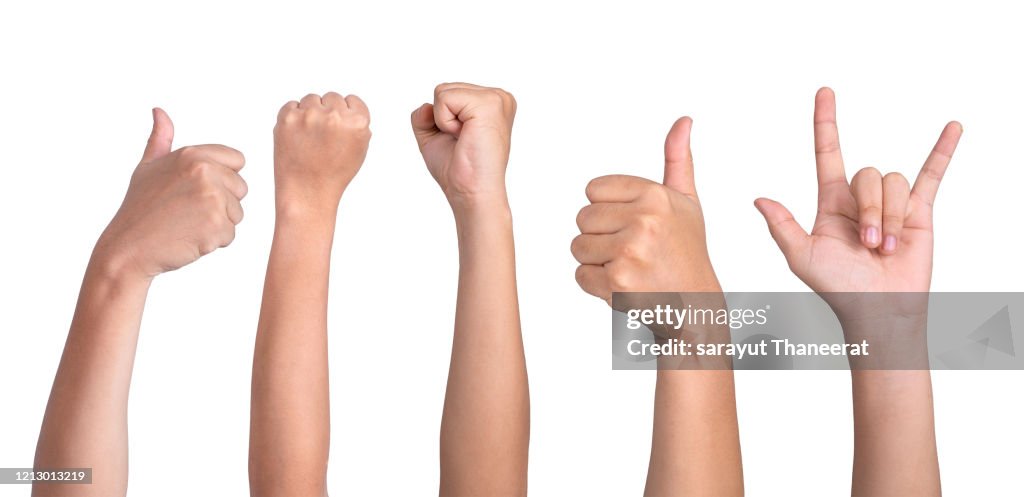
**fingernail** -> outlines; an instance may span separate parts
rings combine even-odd
[[[878,228],[872,226],[867,228],[865,237],[868,244],[875,246],[880,242],[880,236]]]
[[[892,235],[885,236],[884,242],[882,247],[884,251],[891,252],[896,251],[897,241],[896,237]]]

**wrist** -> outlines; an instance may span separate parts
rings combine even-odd
[[[332,215],[337,209],[341,199],[348,185],[349,181],[340,181],[336,178],[322,178],[318,180],[311,178],[292,178],[275,175],[275,202],[278,212],[309,214],[319,214]]]
[[[457,222],[470,222],[477,219],[511,218],[511,211],[505,190],[500,192],[481,194],[463,194],[449,195],[448,200]]]
[[[134,289],[148,289],[153,279],[157,273],[147,271],[139,265],[137,260],[128,249],[107,243],[101,238],[93,252],[86,273],[87,279],[102,281],[115,288]]]
[[[701,294],[704,299],[714,300],[715,299],[721,299],[720,303],[724,309],[725,304],[723,291],[713,267],[709,261],[702,265],[705,268],[692,273],[681,275],[678,279],[685,289],[685,293],[696,294]]]
[[[282,194],[278,193],[275,204],[278,223],[298,221],[305,222],[328,222],[333,224],[336,218],[340,199],[340,195],[333,198],[326,196]]]
[[[854,373],[864,370],[882,371],[913,370],[928,370],[930,366],[927,333],[927,318],[913,315],[909,316],[892,315],[861,318],[840,317],[839,321],[842,328],[845,342],[849,344],[865,344],[869,354],[849,357],[849,366]]]

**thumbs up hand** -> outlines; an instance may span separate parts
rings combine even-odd
[[[930,286],[933,241],[932,209],[939,185],[962,133],[962,126],[955,121],[947,124],[921,170],[912,188],[906,178],[896,172],[883,176],[873,168],[862,169],[848,182],[839,145],[834,92],[824,87],[815,98],[814,129],[818,184],[818,211],[811,233],[805,232],[781,203],[762,198],[755,202],[793,272],[816,292],[927,292]]]
[[[463,83],[446,83],[435,87],[433,104],[424,104],[413,112],[411,119],[413,129],[419,148],[429,170],[455,209],[480,201],[505,201],[505,173],[510,151],[512,127],[517,105],[513,96],[504,90]]]
[[[665,141],[665,172],[663,184],[633,176],[613,175],[596,178],[587,185],[586,194],[591,203],[578,212],[577,221],[581,234],[572,241],[571,252],[580,264],[576,272],[577,282],[586,292],[611,302],[612,292],[720,292],[720,287],[707,251],[703,216],[695,187],[690,143],[691,119],[684,116],[673,125]]]
[[[94,254],[107,270],[146,279],[184,266],[220,247],[226,247],[235,237],[235,227],[244,217],[240,202],[247,192],[247,185],[238,173],[245,161],[241,152],[222,145],[187,146],[171,152],[174,125],[162,109],[153,109],[153,129],[141,161],[134,172],[122,205],[98,241]]]

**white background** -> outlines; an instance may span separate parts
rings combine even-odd
[[[530,480],[532,495],[639,495],[647,468],[654,378],[649,372],[610,371],[607,306],[577,289],[569,247],[587,180],[613,172],[660,178],[663,134],[678,115],[693,115],[698,186],[707,214],[709,247],[726,290],[803,290],[784,263],[751,200],[766,195],[784,202],[807,227],[816,210],[811,117],[814,91],[824,84],[835,88],[848,175],[867,165],[913,177],[945,122],[958,118],[967,129],[938,198],[934,291],[1022,291],[1020,184],[1024,183],[1020,15],[978,2],[930,2],[919,7],[862,1],[843,6],[814,2],[634,2],[624,4],[460,1],[289,3],[287,7],[217,6],[208,2],[108,5],[91,2],[21,2],[0,7],[0,220],[0,379],[0,467],[30,467],[42,415],[91,245],[118,205],[149,131],[151,106],[164,106],[177,126],[176,145],[222,142],[246,153],[247,214],[234,245],[155,282],[146,310],[130,400],[131,495],[245,495],[249,385],[253,339],[273,221],[271,132],[279,105],[312,92],[358,93],[371,107],[374,135],[366,164],[342,201],[331,286],[332,449],[328,483],[336,495],[428,495],[437,492],[438,430],[449,356],[457,267],[456,240],[449,207],[422,164],[408,125],[408,112],[430,98],[437,82],[464,81],[505,87],[520,103],[508,176],[516,230],[520,294],[533,404]],[[849,492],[853,432],[848,372],[740,372],[737,379],[747,495],[843,495]],[[947,495],[1020,495],[1022,372],[935,372],[935,397],[943,485]],[[0,495],[29,495],[28,487],[4,486]]]

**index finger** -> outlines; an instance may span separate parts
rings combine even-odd
[[[449,89],[461,89],[478,90],[489,89],[489,87],[482,86],[463,82],[449,82],[447,83],[441,83],[435,87],[435,95]]]
[[[836,107],[834,91],[827,87],[823,87],[817,92],[815,100],[814,119],[814,138],[819,194],[824,186],[840,182],[847,184],[847,179],[841,153],[838,130],[836,119]]]
[[[206,144],[187,147],[194,150],[194,152],[235,171],[239,171],[244,167],[245,161],[244,155],[240,151],[224,145],[216,144]]]
[[[630,202],[639,198],[647,189],[660,184],[644,178],[625,175],[609,175],[596,178],[590,181],[586,188],[586,194],[591,203],[608,202]]]
[[[959,122],[953,121],[946,125],[919,173],[912,190],[912,194],[931,207],[934,203],[940,183],[948,166],[963,131],[963,126]]]
[[[461,131],[463,123],[478,117],[487,118],[507,119],[506,114],[511,110],[514,115],[515,105],[514,99],[509,93],[497,88],[476,88],[458,87],[450,85],[440,85],[435,92],[434,113],[436,126],[442,131],[457,136]]]

